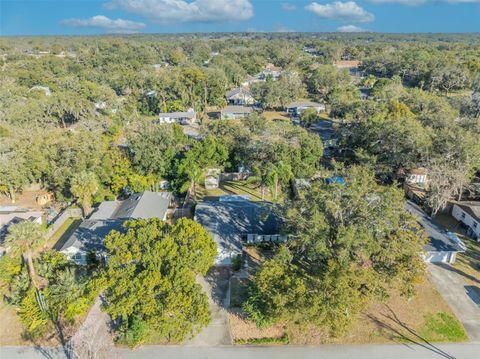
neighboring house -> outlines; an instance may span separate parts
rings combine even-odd
[[[274,205],[267,202],[252,202],[242,196],[224,196],[218,201],[207,201],[199,203],[196,207],[194,219],[208,230],[217,244],[217,255],[215,259],[215,265],[231,265],[234,258],[242,254],[244,243],[255,243],[275,241],[284,241],[287,237],[280,234],[281,219],[274,213]]]
[[[312,108],[316,110],[318,114],[318,112],[325,111],[325,105],[320,103],[308,101],[296,101],[298,102],[293,102],[286,106],[287,113],[295,117],[300,116],[302,112],[308,109]]]
[[[84,220],[71,236],[64,242],[55,244],[55,249],[63,253],[78,264],[84,265],[87,261],[87,254],[93,250],[99,256],[103,258],[105,249],[103,243],[104,238],[113,230],[124,231],[123,224],[126,220],[135,219],[142,219],[159,218],[166,221],[168,210],[171,204],[173,197],[170,192],[157,192],[143,191],[145,192],[132,194],[129,198],[123,201],[104,201],[100,205],[92,214],[88,219]]]
[[[419,186],[425,187],[425,186],[427,182],[427,169],[422,167],[412,169],[407,172],[405,181],[409,184],[416,185],[421,185]]]
[[[358,60],[340,60],[334,62],[334,66],[339,69],[356,69],[360,66],[361,62]]]
[[[468,235],[480,241],[480,201],[464,201],[462,202],[454,202],[452,208],[452,216],[464,224],[467,228],[467,235]]]
[[[248,88],[249,87],[239,87],[227,92],[226,97],[227,102],[232,105],[251,105],[255,104],[255,100],[252,96]]]
[[[43,211],[35,211],[28,209],[15,206],[0,206],[0,256],[4,255],[8,249],[3,246],[5,238],[8,233],[8,229],[12,224],[16,224],[23,221],[30,221],[36,223],[40,225],[43,223]]]
[[[253,111],[251,107],[239,106],[227,106],[227,107],[221,110],[221,119],[239,119],[247,117]]]
[[[268,63],[260,74],[259,79],[264,80],[269,76],[271,76],[273,80],[277,80],[280,76],[282,72],[282,68],[278,67],[271,63]]]
[[[254,83],[259,82],[263,81],[262,80],[260,77],[260,75],[251,76],[249,75],[241,84],[242,87],[247,87]]]
[[[160,124],[171,123],[178,123],[184,125],[190,125],[195,123],[197,119],[196,117],[196,113],[193,109],[190,108],[185,112],[159,113],[159,122]]]
[[[425,252],[423,256],[425,262],[434,263],[454,263],[458,252],[463,252],[467,249],[464,244],[454,233],[448,232],[430,217],[417,205],[411,201],[407,201],[405,206],[406,210],[416,217],[419,223],[424,229],[429,237],[429,241],[424,248]]]

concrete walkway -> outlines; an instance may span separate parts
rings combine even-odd
[[[471,286],[467,284],[464,277],[452,266],[445,264],[438,265],[429,263],[428,268],[433,282],[439,292],[449,305],[457,317],[463,324],[471,341],[480,343],[480,299],[476,293],[471,290]],[[480,359],[480,351],[478,356]],[[480,287],[480,278],[479,285]]]
[[[227,310],[229,299],[228,297],[229,273],[217,268],[212,268],[207,274],[205,278],[201,276],[197,276],[197,281],[208,295],[210,309],[212,317],[211,323],[196,336],[192,339],[184,344],[188,346],[205,347],[216,347],[226,345],[231,345],[233,342],[229,326]]]

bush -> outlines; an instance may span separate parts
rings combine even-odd
[[[121,334],[119,341],[120,343],[125,344],[131,348],[134,348],[142,343],[145,339],[147,335],[147,331],[148,327],[146,323],[142,320],[138,318],[134,317],[134,318],[127,320],[122,326],[120,330]]]
[[[25,297],[21,303],[19,312],[19,316],[28,336],[32,338],[36,338],[40,337],[46,333],[50,330],[49,320],[47,315],[48,314],[41,310],[38,304],[36,294],[36,290],[32,287],[27,293]]]
[[[242,339],[236,340],[237,345],[238,344],[268,344],[289,344],[289,338],[287,334],[285,334],[281,337],[266,337],[262,338]]]
[[[242,267],[243,261],[243,257],[242,255],[238,255],[234,257],[232,261],[232,267],[234,271],[239,271]]]

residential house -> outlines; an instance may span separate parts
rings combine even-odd
[[[214,189],[219,187],[220,181],[221,169],[219,168],[209,168],[211,169],[207,169],[206,173],[205,182],[205,188],[208,190]]]
[[[231,265],[234,258],[242,254],[244,244],[248,244],[271,242],[286,241],[287,237],[280,234],[281,220],[275,213],[273,204],[266,202],[254,202],[250,201],[243,196],[222,196],[219,201],[207,201],[199,203],[196,207],[194,219],[208,230],[217,244],[217,255],[215,259],[215,265]]]
[[[422,167],[412,169],[407,172],[405,180],[406,183],[415,185],[419,185],[423,187],[426,185],[427,181],[427,169]]]
[[[44,213],[41,211],[35,211],[30,209],[22,208],[15,206],[0,206],[0,257],[6,253],[7,249],[4,245],[5,238],[8,233],[8,229],[10,225],[19,223],[23,221],[30,221],[36,223],[40,225],[43,223],[43,217]]]
[[[251,105],[255,104],[255,100],[252,96],[248,87],[246,86],[241,86],[243,87],[238,87],[228,92],[227,92],[226,96],[227,102],[231,105],[239,105],[243,106],[247,105]]]
[[[277,81],[282,72],[282,68],[278,67],[271,63],[268,63],[260,74],[259,79],[264,80],[269,76],[271,76],[273,80]]]
[[[105,257],[104,238],[113,230],[120,231],[124,231],[123,223],[128,220],[133,219],[142,219],[159,218],[166,221],[168,210],[172,202],[173,197],[170,192],[157,192],[143,191],[145,192],[132,194],[128,199],[121,201],[105,201],[93,212],[89,218],[84,220],[69,238],[65,241],[59,242],[55,245],[55,249],[63,253],[77,263],[83,265],[87,263],[87,254],[94,251],[98,257]]]
[[[288,114],[292,116],[297,117],[301,115],[301,113],[307,109],[313,108],[314,109],[318,112],[325,111],[325,105],[320,103],[308,101],[297,101],[291,103],[287,105],[286,109]]]
[[[448,232],[423,211],[420,207],[411,201],[407,201],[405,206],[406,210],[416,217],[418,222],[425,230],[429,238],[429,242],[424,247],[424,252],[423,257],[425,262],[434,263],[454,263],[458,252],[463,252],[467,249],[464,244],[454,233]]]
[[[260,76],[258,73],[257,75],[251,76],[249,75],[241,84],[242,87],[247,87],[254,83],[263,81],[260,77]]]
[[[480,201],[463,201],[459,202],[454,202],[452,208],[452,216],[456,219],[461,222],[466,226],[468,235],[480,241]]]
[[[253,112],[252,107],[239,106],[227,106],[227,107],[221,110],[221,119],[241,119],[246,117]]]
[[[409,170],[405,173],[405,177],[404,190],[407,197],[416,203],[422,203],[425,198],[426,194],[426,190],[428,178],[428,173],[426,168],[420,167]],[[402,175],[402,173],[399,174]]]
[[[184,112],[159,113],[159,123],[161,124],[178,123],[184,125],[190,125],[195,123],[197,119],[196,114],[196,112],[191,108]]]

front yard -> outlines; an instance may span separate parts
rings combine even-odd
[[[248,278],[232,281],[231,292],[231,305],[229,317],[232,334],[237,344],[289,343],[299,345],[314,345],[330,343],[345,344],[404,343],[449,342],[467,341],[466,332],[451,310],[430,281],[426,279],[416,287],[417,293],[415,297],[410,300],[395,293],[384,303],[371,303],[353,324],[347,334],[337,338],[333,338],[320,328],[309,325],[302,325],[291,323],[281,323],[268,328],[259,329],[253,322],[248,320],[241,308],[242,303],[247,295]],[[249,275],[250,279],[262,261],[271,256],[271,252],[254,248],[247,248],[246,253],[249,264]]]

